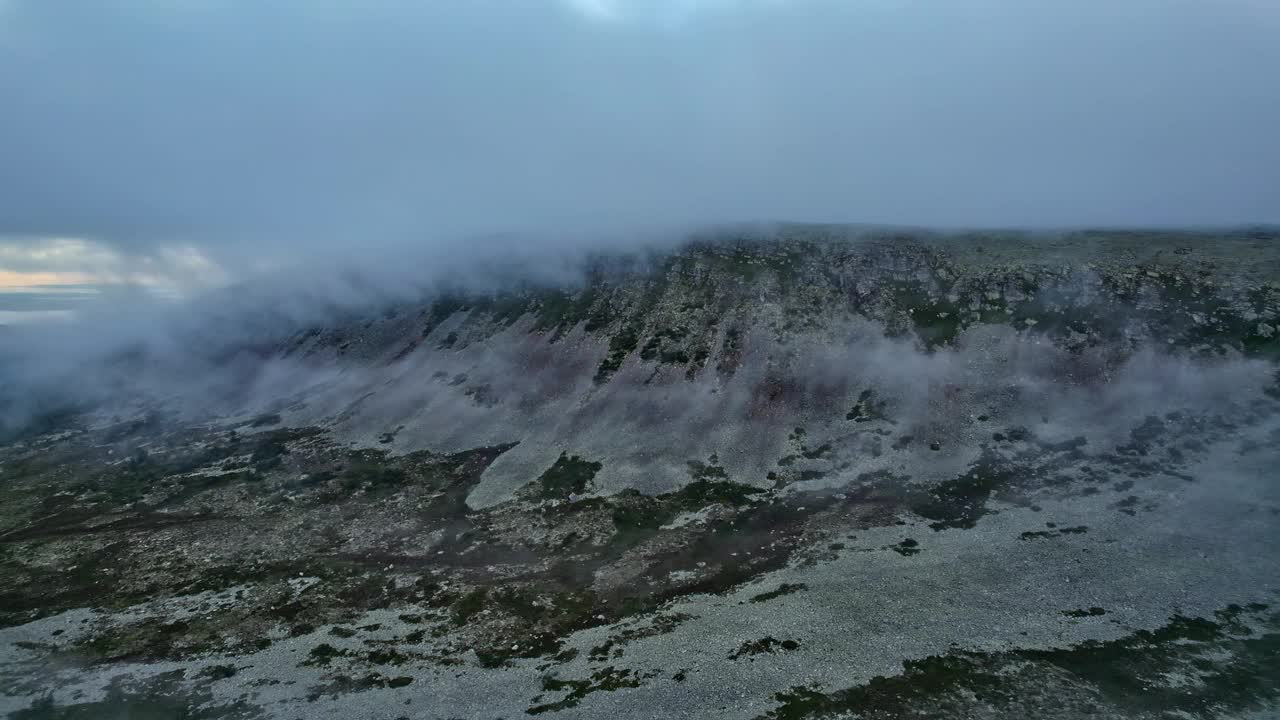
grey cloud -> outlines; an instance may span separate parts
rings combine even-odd
[[[1280,89],[1273,76],[1280,63],[1280,11],[1249,0],[1217,2],[866,2],[717,3],[705,10],[601,21],[559,3],[231,2],[173,3],[12,0],[0,9],[0,233],[73,234],[137,244],[192,242],[227,256],[297,256],[410,240],[425,244],[469,233],[774,219],[886,222],[931,225],[1213,224],[1280,221]]]

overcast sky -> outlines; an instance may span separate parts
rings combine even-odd
[[[0,238],[12,251],[0,271],[16,272],[13,253],[69,237],[119,264],[159,262],[177,251],[180,272],[348,252],[366,243],[411,242],[441,249],[458,236],[493,231],[780,219],[946,225],[1229,224],[1280,220],[1280,5],[1271,0],[428,0],[0,0]]]

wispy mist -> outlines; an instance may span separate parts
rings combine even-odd
[[[59,292],[9,294],[7,313],[76,310],[82,323],[0,331],[0,361],[11,385],[65,384],[81,367],[137,351],[183,369],[192,347],[216,359],[221,342],[236,347],[359,305],[417,297],[444,282],[491,290],[515,276],[572,283],[586,253],[673,243],[688,228],[730,222],[785,220],[893,223],[921,226],[1205,225],[1280,221],[1280,91],[1272,69],[1280,67],[1280,11],[1259,0],[1012,3],[980,0],[958,2],[609,0],[431,3],[278,0],[260,3],[6,0],[0,14],[0,273],[64,286]],[[223,286],[192,304],[156,307],[149,297],[187,295]],[[94,285],[98,302],[80,303],[71,284]],[[94,390],[114,383],[96,376],[83,384]]]

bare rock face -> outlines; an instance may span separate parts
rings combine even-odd
[[[699,717],[1265,717],[1280,701],[1275,645],[1280,526],[1280,336],[1280,243],[1268,250],[1266,231],[1191,233],[941,234],[788,226],[697,238],[674,252],[594,258],[565,286],[518,282],[495,294],[458,290],[260,334],[242,347],[200,348],[174,358],[116,356],[109,389],[67,406],[53,387],[0,446],[0,710],[16,718],[67,717]]]

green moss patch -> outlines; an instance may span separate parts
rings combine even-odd
[[[749,598],[749,602],[754,603],[766,602],[770,600],[807,589],[807,585],[803,583],[784,583],[774,590],[761,593],[753,596]]]
[[[1280,615],[1268,613],[1265,605],[1229,606],[1212,619],[1176,617],[1160,629],[1136,632],[1119,640],[1086,642],[1072,647],[1050,650],[1015,650],[993,653],[960,652],[906,661],[900,676],[879,676],[862,685],[829,693],[815,687],[796,687],[775,695],[780,707],[760,717],[774,720],[844,717],[854,713],[869,720],[939,717],[1191,717],[1209,720],[1268,710],[1280,695],[1275,679],[1280,676]]]
[[[603,466],[601,462],[589,461],[578,456],[562,453],[556,462],[537,479],[538,497],[545,499],[567,499],[573,495],[581,495],[594,488],[592,480]]]

